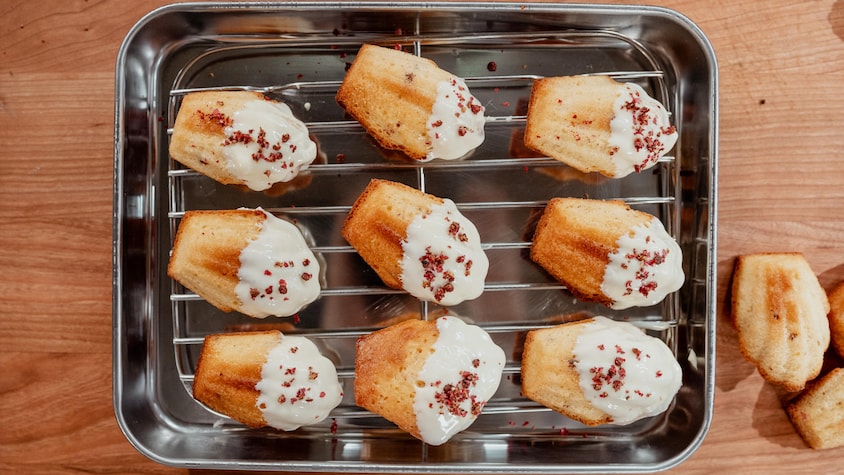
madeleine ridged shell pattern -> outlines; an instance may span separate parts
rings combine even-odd
[[[827,318],[829,304],[826,293],[803,255],[799,253],[762,253],[739,256],[736,263],[732,292],[732,317],[738,332],[740,350],[747,359],[755,364],[764,378],[791,391],[801,390],[807,382],[819,374],[823,361],[823,356],[829,345],[830,333]]]

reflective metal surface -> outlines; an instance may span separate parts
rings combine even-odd
[[[167,465],[231,469],[485,473],[642,472],[668,468],[687,458],[703,440],[711,418],[714,381],[717,106],[717,64],[708,41],[692,22],[674,12],[658,8],[543,4],[471,3],[334,4],[316,3],[252,4],[207,3],[169,6],[147,15],[126,37],[117,61],[115,154],[114,289],[114,395],[116,416],[127,438],[145,455]],[[354,344],[356,337],[409,315],[432,319],[441,309],[387,288],[346,243],[338,232],[351,204],[373,176],[400,181],[454,201],[478,228],[491,263],[485,294],[450,310],[486,328],[509,357],[501,387],[474,425],[441,447],[430,447],[396,429],[392,424],[353,405]],[[668,413],[627,426],[587,428],[519,396],[519,351],[524,332],[586,314],[629,320],[668,342],[684,369],[684,385]],[[166,277],[166,268],[173,237],[184,210],[259,207],[296,221],[324,263],[323,295],[294,318],[261,320],[220,312]],[[659,216],[683,247],[687,282],[681,290],[656,307],[618,311],[578,301],[526,257],[533,227],[547,199],[557,196],[623,199],[632,206]],[[472,155],[460,161],[416,163],[377,147],[333,100],[337,87],[362,42],[393,46],[435,60],[441,67],[463,77],[487,110],[487,140]],[[521,139],[531,82],[536,77],[573,74],[610,74],[623,81],[635,81],[667,106],[681,135],[676,149],[652,170],[616,180],[578,173],[558,162],[526,150]],[[293,432],[248,429],[204,407],[189,396],[193,373],[203,337],[214,332],[275,328],[311,337],[337,365],[347,396],[325,423]],[[294,183],[262,192],[221,185],[168,159],[168,138],[183,94],[192,89],[255,88],[286,103],[308,125],[321,150],[317,163]]]

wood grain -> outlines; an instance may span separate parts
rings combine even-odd
[[[39,2],[17,0],[0,2],[0,266],[0,406],[4,422],[0,434],[0,473],[188,473],[151,462],[131,447],[118,428],[111,405],[111,258],[114,67],[119,45],[133,23],[165,1],[50,0]],[[672,471],[678,473],[744,472],[763,473],[794,472],[831,473],[844,464],[844,449],[812,451],[797,437],[780,405],[789,396],[763,382],[752,366],[740,357],[724,300],[735,255],[766,250],[796,250],[804,252],[827,289],[844,279],[844,185],[844,94],[844,0],[799,1],[795,0],[663,0],[655,3],[680,11],[697,23],[712,42],[720,67],[720,159],[718,240],[719,304],[715,414],[710,433],[694,456]]]

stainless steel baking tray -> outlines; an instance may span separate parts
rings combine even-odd
[[[267,470],[474,473],[644,472],[670,468],[687,458],[702,442],[712,415],[714,378],[716,171],[718,106],[717,65],[708,41],[695,25],[677,12],[650,7],[493,3],[313,3],[243,4],[211,3],[173,5],[151,12],[128,32],[117,59],[116,82],[114,224],[114,401],[117,420],[128,439],[140,452],[163,464],[190,467]],[[501,388],[472,427],[441,447],[427,446],[353,404],[354,339],[408,313],[430,319],[439,309],[386,288],[340,236],[339,229],[352,202],[372,177],[398,180],[454,200],[479,229],[492,265],[484,295],[451,310],[486,328],[509,355]],[[668,413],[629,426],[586,428],[519,396],[519,344],[526,330],[547,326],[561,316],[586,313],[630,320],[671,345],[684,370],[683,387]],[[255,320],[236,314],[223,314],[167,278],[166,267],[174,232],[185,210],[260,206],[298,222],[327,268],[322,296],[293,319]],[[578,301],[525,257],[538,210],[553,196],[617,198],[660,217],[683,247],[687,282],[681,290],[656,307],[617,312]],[[524,150],[521,137],[530,85],[537,76],[608,73],[624,81],[636,81],[669,107],[681,136],[674,152],[646,173],[613,180],[577,173],[560,163]],[[394,46],[436,60],[441,67],[463,77],[486,106],[489,118],[486,142],[464,161],[415,163],[377,147],[334,101],[335,91],[362,42]],[[347,396],[326,423],[289,433],[248,429],[202,406],[190,397],[194,365],[205,334],[275,326],[311,337],[336,362]],[[222,185],[174,163],[167,155],[169,134],[183,94],[190,89],[253,88],[286,102],[309,126],[320,146],[320,161],[293,184],[261,193]]]

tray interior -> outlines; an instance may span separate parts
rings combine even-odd
[[[466,471],[509,472],[514,464],[533,472],[640,470],[667,468],[688,456],[703,438],[711,415],[714,353],[714,235],[716,102],[715,64],[705,40],[681,17],[660,9],[495,4],[353,7],[302,4],[260,8],[219,5],[173,6],[150,14],[127,38],[118,61],[115,250],[115,406],[123,430],[140,451],[163,463],[184,466],[345,471],[388,470],[453,472]],[[402,318],[435,318],[443,309],[386,288],[338,232],[349,208],[371,178],[399,181],[452,200],[478,228],[491,263],[486,290],[480,298],[448,309],[484,327],[509,356],[499,391],[473,426],[441,447],[427,446],[396,429],[392,424],[353,405],[354,342],[357,337]],[[519,349],[526,331],[586,314],[629,320],[667,342],[684,368],[684,383],[673,407],[665,414],[627,426],[587,428],[520,396]],[[293,318],[260,320],[220,312],[167,277],[166,266],[176,228],[185,210],[259,207],[296,221],[325,268],[321,297]],[[526,257],[534,224],[546,201],[556,195],[620,200],[659,217],[683,247],[686,285],[658,306],[619,311],[578,301]],[[676,149],[651,170],[618,180],[584,174],[526,149],[521,139],[532,80],[539,76],[605,74],[641,85],[667,106],[681,135]],[[459,161],[417,163],[378,147],[334,101],[334,93],[363,42],[397,47],[434,60],[443,68],[463,78],[487,109],[486,141],[472,155]],[[189,396],[194,368],[205,334],[270,328],[311,337],[336,364],[347,396],[326,422],[290,433],[248,429],[200,405]],[[321,150],[317,163],[294,182],[262,192],[217,183],[170,160],[167,151],[169,135],[184,93],[211,88],[259,90],[286,103],[308,126]]]

